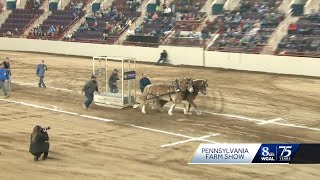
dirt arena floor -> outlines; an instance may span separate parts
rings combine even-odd
[[[14,90],[8,99],[0,98],[0,180],[19,179],[44,179],[48,180],[81,179],[193,179],[245,179],[320,179],[319,165],[188,165],[188,162],[198,145],[205,141],[192,141],[193,138],[208,136],[207,141],[225,143],[278,143],[282,142],[309,143],[318,143],[320,139],[320,79],[313,78],[222,70],[184,67],[160,66],[137,63],[137,73],[147,72],[153,83],[169,83],[176,77],[189,76],[193,78],[208,78],[209,87],[207,96],[199,95],[196,101],[199,107],[204,113],[200,115],[184,115],[181,109],[176,109],[173,116],[169,116],[166,112],[161,113],[149,110],[149,114],[143,115],[139,109],[127,108],[122,110],[93,106],[91,111],[83,110],[81,104],[85,99],[80,93],[83,84],[90,78],[92,66],[91,58],[66,57],[33,53],[9,52],[0,52],[0,58],[10,57],[12,61],[12,77]],[[29,153],[29,138],[33,128],[36,124],[53,127],[49,132],[51,146],[49,157],[47,161],[33,162],[33,158]],[[44,89],[37,88],[38,78],[35,73],[36,64],[40,62],[41,58],[45,59],[48,69],[45,79],[48,88]],[[110,68],[119,68],[121,63],[111,62]],[[183,143],[174,143],[185,140],[191,141]]]

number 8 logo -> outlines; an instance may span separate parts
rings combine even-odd
[[[261,154],[263,155],[261,156],[268,156],[269,154],[269,148],[267,147],[263,147],[262,150]]]

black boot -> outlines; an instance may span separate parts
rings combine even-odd
[[[38,158],[38,156],[34,156],[34,161],[38,161],[39,156]]]
[[[43,160],[46,160],[48,156],[48,152],[45,152],[43,158]]]

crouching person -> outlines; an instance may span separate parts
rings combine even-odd
[[[39,157],[43,154],[43,160],[46,160],[47,156],[48,158],[49,148],[49,137],[47,131],[51,127],[45,128],[41,128],[41,126],[36,125],[33,130],[30,141],[30,147],[29,151],[34,157],[34,161],[38,161]]]

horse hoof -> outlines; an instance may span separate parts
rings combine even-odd
[[[202,113],[201,112],[197,112],[197,115],[202,115]]]
[[[167,113],[171,116],[174,114],[172,113]]]
[[[146,114],[146,111],[142,111],[143,114]]]

